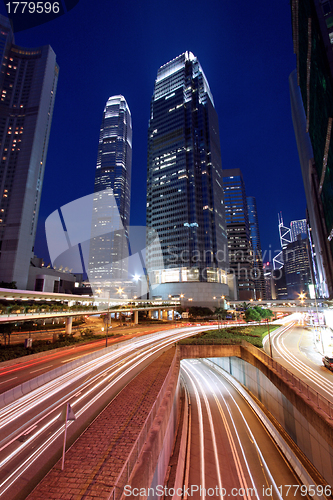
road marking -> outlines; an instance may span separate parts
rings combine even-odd
[[[29,373],[34,373],[45,369],[51,367],[53,367],[53,365],[48,365],[48,366],[40,368],[41,369],[34,370]]]
[[[5,380],[1,382],[0,383],[1,384],[8,382],[17,378],[19,377],[13,377],[13,378]]]
[[[67,359],[63,361],[60,362],[62,363],[66,363],[73,360],[77,359],[84,356],[85,355],[80,355],[82,356],[78,356],[73,358]]]
[[[37,425],[38,424],[34,425],[27,430],[23,435],[26,436],[30,434],[36,427],[37,429]]]

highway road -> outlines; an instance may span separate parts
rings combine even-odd
[[[322,356],[315,348],[313,338],[313,331],[309,327],[305,327],[296,322],[292,322],[286,325],[286,329],[274,331],[271,336],[273,359],[284,366],[329,401],[333,402],[333,373],[325,367],[322,362]],[[269,354],[269,342],[266,336],[264,344],[265,351]]]
[[[309,498],[295,474],[283,457],[258,417],[243,398],[225,378],[200,360],[181,360],[181,373],[190,394],[191,410],[190,465],[188,487],[193,500],[209,498],[234,498],[246,500],[265,499],[279,500],[290,496],[295,499]]]
[[[76,359],[104,348],[106,343],[105,339],[91,341],[84,344],[75,344],[66,348],[61,348],[61,350],[52,350],[41,353],[35,358],[28,357],[18,358],[16,362],[13,359],[10,363],[0,364],[0,394],[28,380]],[[109,336],[108,341],[108,346],[139,336],[152,333],[163,330],[170,329],[169,325],[161,326],[163,325],[139,326],[131,328],[117,328],[116,333],[120,333],[121,336],[117,337]]]
[[[68,443],[72,442],[92,420],[133,377],[154,359],[177,340],[206,329],[206,325],[200,327],[178,328],[144,336],[117,345],[107,353],[61,376],[0,409],[0,498],[7,500],[24,498],[59,458],[61,451],[64,427],[63,421],[59,419],[62,410],[68,401],[76,414],[76,420],[68,424]]]

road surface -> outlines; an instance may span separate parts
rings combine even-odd
[[[189,487],[193,500],[209,498],[234,498],[246,500],[263,500],[268,498],[275,500],[291,497],[295,499],[307,498],[307,493],[254,412],[230,383],[201,360],[182,360],[181,365],[181,372],[190,394],[192,423],[191,428]]]

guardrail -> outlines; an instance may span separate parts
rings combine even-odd
[[[247,348],[254,356],[279,374],[283,379],[289,383],[311,402],[317,406],[317,408],[321,410],[331,419],[333,418],[333,403],[320,394],[315,390],[286,368],[272,358],[266,353],[245,341],[242,341],[242,346]]]
[[[152,407],[147,417],[143,427],[132,448],[116,480],[112,490],[107,500],[119,500],[123,493],[124,487],[128,482],[132,472],[141,452],[146,439],[160,406],[162,400],[165,394],[166,389],[169,383],[174,370],[177,358],[175,354],[167,375]]]

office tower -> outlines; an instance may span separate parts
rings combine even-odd
[[[228,169],[223,171],[223,185],[225,197],[225,208],[227,228],[229,259],[230,266],[237,278],[239,293],[239,300],[249,300],[254,298],[253,254],[250,239],[250,231],[247,202],[244,182],[241,170],[238,168],[233,169]]]
[[[291,221],[290,226],[291,241],[296,241],[298,237],[298,235],[301,235],[301,238],[307,238],[307,223],[306,219],[300,219],[302,220],[297,220]]]
[[[274,278],[274,273],[272,263],[268,262],[264,262],[266,263],[263,263],[263,269],[265,285],[265,289],[266,299],[276,299],[276,294]]]
[[[40,201],[53,109],[59,70],[56,61],[56,57],[50,45],[33,49],[22,48],[14,44],[14,38],[8,19],[0,16],[0,59],[2,63],[0,77],[0,180],[1,193],[0,214],[0,280],[7,283],[14,281],[19,289],[26,289],[30,260],[33,256],[33,251]]]
[[[310,262],[311,250],[309,242],[306,220],[291,221],[289,229],[283,222],[282,213],[278,215],[279,225],[279,231],[281,246],[281,252],[273,258],[273,261],[275,285],[277,298],[282,299],[288,298],[291,299],[296,299],[301,292],[310,292],[309,285],[312,285],[312,275],[310,267]]]
[[[147,247],[151,242],[150,227],[157,231],[160,239],[164,262],[155,257],[154,249],[147,251],[147,265],[151,284],[155,287],[152,295],[164,298],[177,295],[182,297],[183,303],[189,300],[193,304],[210,304],[228,294],[227,277],[227,240],[225,218],[218,119],[209,85],[198,59],[190,52],[186,52],[161,67],[158,71],[151,103],[148,137],[147,214]]]
[[[132,125],[131,114],[127,103],[124,97],[120,95],[109,97],[105,107],[100,132],[97,163],[95,178],[95,192],[112,188],[114,196],[116,200],[122,222],[125,227],[129,226],[130,208],[131,174],[132,156]]]
[[[285,226],[283,220],[282,213],[281,211],[278,215],[278,225],[279,233],[281,248],[282,250],[278,254],[273,257],[273,266],[274,270],[278,270],[282,268],[284,264],[283,259],[283,250],[292,240],[290,225],[289,227]]]
[[[312,283],[309,259],[309,251],[307,238],[303,239],[301,234],[299,234],[296,240],[288,244],[283,250],[284,268],[287,290],[289,299],[298,299],[299,295],[303,292],[307,293],[307,298],[309,298],[309,287]]]
[[[332,200],[333,178],[333,147],[331,138],[333,115],[333,54],[332,50],[333,36],[333,17],[332,2],[328,0],[304,0],[300,2],[292,0],[291,5],[292,14],[293,44],[297,62],[297,70],[291,74],[289,79],[293,121],[302,171],[312,234],[312,240],[315,247],[315,264],[317,275],[317,295],[325,297],[333,295],[333,205]]]
[[[260,238],[258,218],[256,200],[254,196],[247,196],[247,204],[249,224],[250,240],[252,248],[253,256],[253,277],[255,292],[255,299],[265,299],[266,295],[265,282],[263,270],[262,253]]]
[[[95,177],[94,201],[89,261],[89,279],[95,288],[101,287],[109,289],[109,297],[114,295],[116,287],[120,288],[128,278],[127,260],[129,255],[128,240],[128,231],[130,212],[131,168],[132,160],[132,123],[130,110],[124,97],[120,95],[109,97],[105,107],[100,132],[97,162]],[[105,234],[100,230],[105,226]]]

